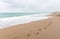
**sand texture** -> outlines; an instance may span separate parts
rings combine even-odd
[[[51,18],[50,18],[43,20],[36,21],[24,24],[17,25],[7,28],[0,30],[0,39],[60,39],[60,16],[57,15],[59,14],[55,15]]]

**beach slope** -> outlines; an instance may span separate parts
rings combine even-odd
[[[0,39],[60,39],[60,16],[59,18],[58,14],[54,15],[53,14],[52,18],[47,18],[49,19],[35,21],[28,23],[16,25],[11,27],[5,28],[0,30]]]

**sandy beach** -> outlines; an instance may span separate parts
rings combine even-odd
[[[29,23],[21,24],[13,26],[6,28],[0,30],[0,39],[60,39],[60,14],[54,14],[53,13],[52,18],[50,18],[42,20],[34,21]]]

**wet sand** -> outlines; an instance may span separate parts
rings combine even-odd
[[[36,21],[24,24],[16,25],[8,28],[2,29],[0,31],[0,39],[60,39],[60,16],[56,15],[55,16],[54,14],[52,18],[50,18],[43,20]]]

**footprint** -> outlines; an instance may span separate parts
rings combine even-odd
[[[47,29],[48,26],[47,25],[43,28],[46,29]]]
[[[30,37],[30,34],[27,34],[27,37]]]
[[[38,30],[41,31],[41,29]]]
[[[37,32],[35,34],[37,35],[41,33]]]
[[[47,25],[51,26],[52,22],[51,22]]]
[[[57,14],[58,17],[60,17],[60,14]]]
[[[51,23],[49,23],[46,25],[45,25],[44,29],[47,29],[50,25],[51,27],[52,21],[49,22]]]

